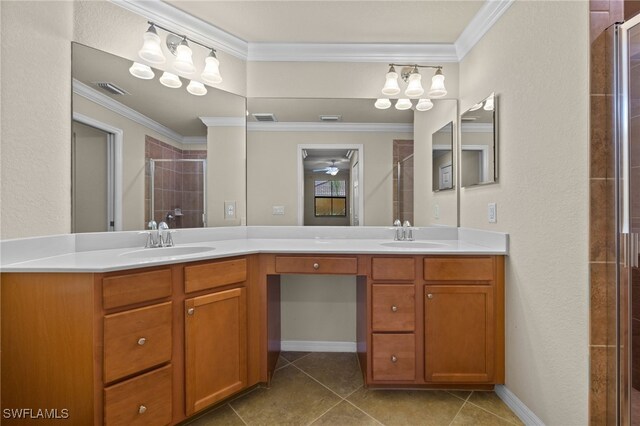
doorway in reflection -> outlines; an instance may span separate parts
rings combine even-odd
[[[401,222],[408,221],[414,225],[414,163],[414,140],[393,140],[393,164],[395,172],[393,178],[393,193],[394,219],[400,219]]]

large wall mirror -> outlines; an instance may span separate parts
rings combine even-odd
[[[467,187],[497,182],[498,175],[497,116],[497,98],[493,93],[462,114],[461,119],[461,183],[463,187]]]
[[[144,229],[150,220],[166,221],[171,228],[180,228],[239,224],[244,215],[245,197],[244,166],[246,98],[209,87],[205,95],[196,96],[186,91],[189,79],[177,77],[178,88],[167,87],[158,80],[163,71],[151,70],[155,75],[149,79],[136,78],[129,71],[130,61],[74,42],[72,70],[73,85],[72,160],[72,232],[91,232]],[[225,201],[234,208],[231,212],[224,209]],[[235,187],[237,192],[224,192]]]

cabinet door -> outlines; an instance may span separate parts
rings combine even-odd
[[[425,380],[431,382],[482,383],[480,382],[492,383],[494,371],[494,313],[493,290],[492,286],[460,286],[425,286],[425,306],[424,310],[425,330]]]
[[[190,415],[246,387],[247,381],[247,325],[246,290],[242,287],[185,300],[186,315],[185,328],[185,366],[186,414]]]

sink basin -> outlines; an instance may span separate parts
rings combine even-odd
[[[407,241],[393,241],[395,242],[381,243],[381,245],[388,247],[398,248],[413,249],[434,249],[443,248],[446,244],[438,243],[425,242]]]
[[[121,254],[120,256],[136,259],[167,257],[182,256],[200,253],[215,250],[215,248],[206,246],[173,246],[175,247],[155,248],[148,248],[126,252]]]

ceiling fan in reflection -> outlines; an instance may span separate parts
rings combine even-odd
[[[339,168],[335,166],[336,160],[331,160],[332,164],[329,166],[323,168],[317,169],[313,169],[313,172],[324,172],[332,176],[336,176],[339,172]]]

